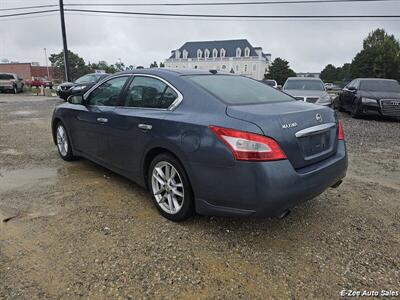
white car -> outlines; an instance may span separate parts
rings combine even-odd
[[[284,85],[282,90],[286,93],[301,101],[332,107],[332,100],[330,96],[327,92],[324,84],[321,79],[317,78],[297,77],[289,77],[286,81]]]

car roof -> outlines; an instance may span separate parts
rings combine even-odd
[[[394,79],[377,78],[357,78],[354,80],[369,81],[377,81],[375,80],[384,81],[398,81]]]
[[[213,74],[208,70],[186,69],[179,69],[157,68],[144,68],[142,69],[137,69],[119,72],[114,74],[138,74],[159,75],[174,75],[178,76],[185,75],[198,75]],[[230,73],[222,72],[218,72],[224,74],[228,74],[232,75]]]
[[[320,78],[310,77],[290,77],[286,80],[318,80],[322,81],[321,80]]]

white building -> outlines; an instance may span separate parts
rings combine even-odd
[[[176,50],[171,51],[171,57],[165,60],[165,67],[173,69],[175,68],[182,69],[187,68],[208,70],[213,69],[243,75],[259,80],[263,79],[271,63],[271,54],[264,54],[261,47],[254,47],[244,38],[239,40],[204,41],[196,42],[186,42],[183,46]]]

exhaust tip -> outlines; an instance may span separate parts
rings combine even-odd
[[[342,184],[343,180],[339,180],[339,181],[332,185],[331,188],[337,188],[338,187]]]
[[[288,210],[285,210],[283,213],[278,216],[279,219],[283,219],[287,217],[290,213],[292,211]]]

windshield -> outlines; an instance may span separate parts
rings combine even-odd
[[[274,102],[296,101],[294,99],[283,93],[255,80],[241,76],[227,75],[194,75],[189,77],[191,80],[212,94],[228,104],[254,104]]]
[[[92,83],[96,82],[104,76],[103,74],[88,74],[79,78],[74,82],[79,84],[84,83]]]
[[[13,80],[14,78],[14,76],[9,74],[0,74],[0,80]]]
[[[285,85],[284,88],[286,90],[308,90],[323,91],[324,87],[321,81],[319,80],[299,80],[293,79],[295,80],[288,80]]]
[[[400,86],[398,82],[394,80],[365,80],[360,82],[360,90],[371,91],[392,92],[400,92]]]

